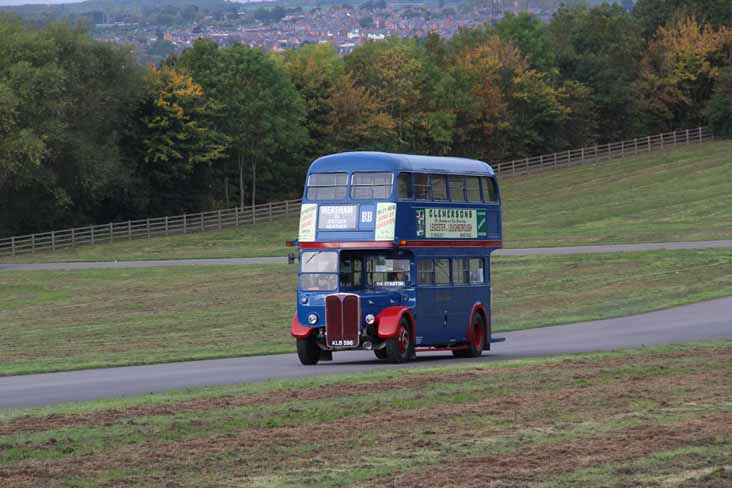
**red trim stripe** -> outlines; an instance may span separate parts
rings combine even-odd
[[[350,248],[392,248],[396,246],[393,242],[365,241],[361,242],[300,242],[299,244],[302,249],[322,249],[339,248],[343,249]]]
[[[398,245],[405,247],[479,247],[502,248],[502,241],[481,241],[453,240],[407,241],[401,240]],[[384,249],[397,247],[397,244],[393,242],[370,241],[348,242],[338,241],[340,242],[299,242],[300,247],[304,249],[337,249],[360,248],[380,248]]]

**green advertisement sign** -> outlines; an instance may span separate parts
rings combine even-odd
[[[459,239],[482,238],[487,237],[487,225],[486,210],[482,209],[448,208],[444,207],[427,207],[416,209],[416,219],[417,237],[445,239]]]

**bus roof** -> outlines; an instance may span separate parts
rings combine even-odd
[[[309,173],[344,171],[348,172],[359,171],[393,171],[456,174],[468,174],[486,176],[494,176],[494,172],[490,165],[482,161],[470,159],[453,157],[442,157],[400,154],[380,152],[347,152],[322,157],[313,162],[309,169]]]

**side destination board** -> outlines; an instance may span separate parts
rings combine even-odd
[[[487,232],[486,209],[479,209],[427,207],[416,209],[416,237],[429,238],[461,239],[478,238],[486,238]]]

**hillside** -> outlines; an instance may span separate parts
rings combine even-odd
[[[729,154],[732,149],[732,142],[720,141],[697,146],[688,146],[627,159],[502,180],[501,184],[504,208],[504,242],[505,248],[727,239],[732,237],[732,161]],[[284,256],[290,251],[283,243],[297,236],[297,218],[222,231],[78,248],[53,254],[26,255],[2,260],[8,262],[127,260],[270,256]]]

